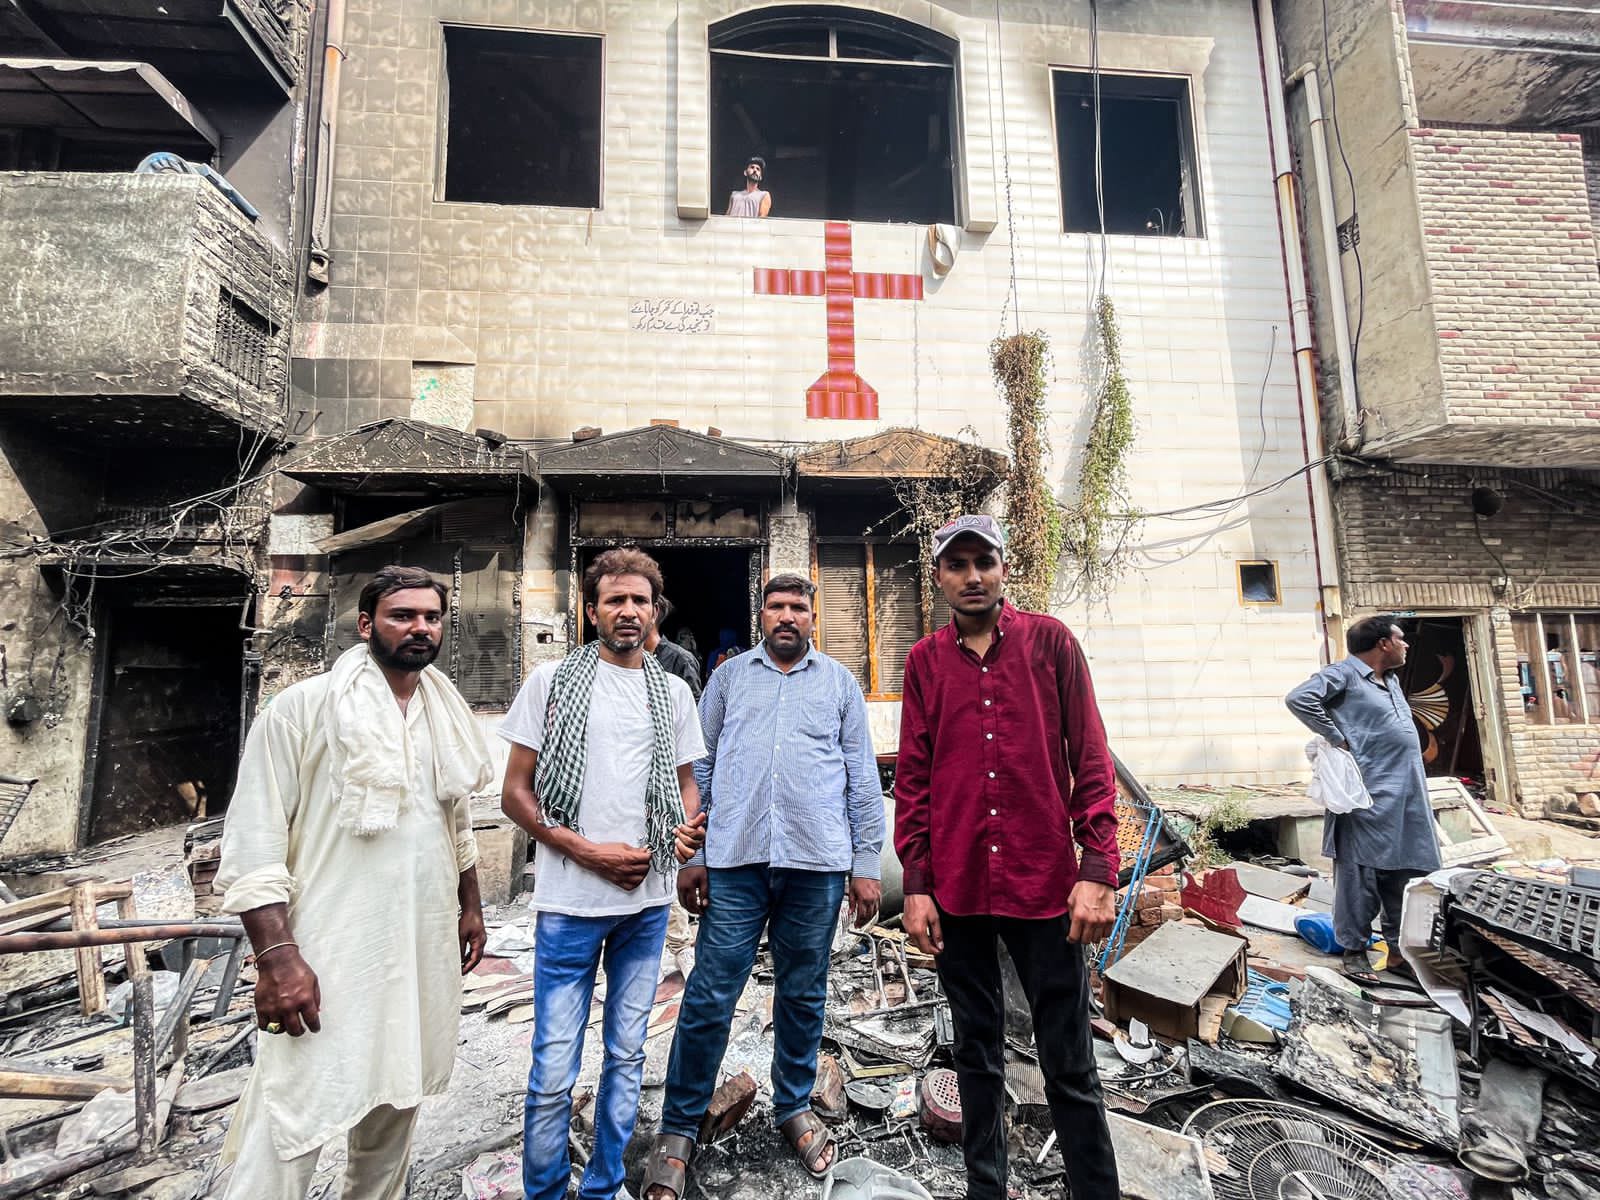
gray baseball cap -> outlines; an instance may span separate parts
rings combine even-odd
[[[952,541],[961,536],[969,535],[977,537],[1004,555],[1005,548],[1003,531],[999,523],[994,517],[981,514],[968,514],[956,518],[938,529],[932,536],[932,551],[934,562],[938,561]]]

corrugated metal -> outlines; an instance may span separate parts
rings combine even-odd
[[[905,660],[910,649],[922,635],[921,603],[917,548],[913,545],[892,545],[880,544],[873,547],[876,611],[874,615],[878,669],[879,694],[899,694],[902,689]]]
[[[458,689],[469,703],[479,705],[508,705],[516,693],[516,628],[514,552],[502,549],[462,548],[460,553],[461,581],[456,601],[459,613],[459,639],[455,657]]]
[[[817,546],[820,628],[823,650],[851,670],[864,690],[869,686],[867,662],[868,656],[865,547],[858,545],[824,543]]]

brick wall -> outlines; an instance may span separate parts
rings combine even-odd
[[[1460,424],[1587,427],[1600,434],[1600,285],[1581,138],[1571,133],[1431,127],[1410,130],[1418,194],[1437,322],[1447,420]]]
[[[1385,608],[1600,607],[1600,523],[1593,514],[1600,508],[1600,473],[1589,471],[1499,471],[1483,468],[1413,467],[1391,472],[1377,471],[1339,481],[1335,496],[1346,600],[1352,607],[1373,610]],[[1475,521],[1470,494],[1478,485],[1495,489],[1505,500],[1496,516]],[[1491,581],[1503,572],[1510,582],[1504,595],[1496,595]],[[1547,500],[1530,488],[1550,494]]]
[[[1348,618],[1386,609],[1480,613],[1488,615],[1491,662],[1514,796],[1525,815],[1542,816],[1552,795],[1596,789],[1600,776],[1600,725],[1552,727],[1530,723],[1523,714],[1511,617],[1518,609],[1596,610],[1600,602],[1600,473],[1576,471],[1502,471],[1441,467],[1377,473],[1341,480],[1335,492]],[[1470,499],[1473,487],[1492,487],[1505,498],[1500,513],[1475,523]],[[1497,596],[1492,580],[1503,571],[1509,580],[1505,592]]]

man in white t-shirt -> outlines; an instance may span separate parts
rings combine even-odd
[[[624,1149],[633,1131],[642,1080],[646,1038],[677,870],[703,843],[705,827],[691,765],[706,752],[690,688],[643,651],[663,584],[657,563],[637,549],[612,549],[599,555],[583,576],[584,607],[598,639],[531,674],[498,732],[512,744],[502,796],[503,810],[535,839],[535,1022],[524,1135],[524,1184],[527,1200],[565,1198],[569,1181],[568,1128],[598,966],[605,966],[604,1057],[595,1116],[595,1147],[579,1184],[579,1200],[611,1200],[622,1192]]]

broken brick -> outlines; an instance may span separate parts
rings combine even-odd
[[[748,1072],[743,1071],[725,1080],[712,1096],[700,1128],[698,1141],[703,1145],[720,1137],[735,1127],[750,1110],[756,1097],[757,1087],[755,1080]]]

